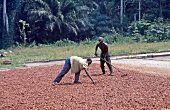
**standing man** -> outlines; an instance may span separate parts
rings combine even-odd
[[[105,44],[103,37],[99,37],[98,39],[99,43],[96,45],[95,52],[95,56],[97,56],[97,54],[98,46],[101,50],[100,59],[100,65],[102,72],[102,74],[105,74],[105,67],[104,69],[105,59],[107,62],[106,63],[110,71],[110,75],[113,76],[114,74],[112,68],[110,57],[110,55],[108,51],[108,46],[106,42]],[[107,63],[108,62],[110,63]]]
[[[75,76],[74,83],[78,83],[81,70],[85,70],[85,71],[87,75],[91,80],[93,83],[94,85],[95,83],[93,79],[92,79],[90,74],[87,70],[87,68],[92,62],[91,58],[84,59],[80,57],[74,56],[70,56],[72,57],[67,58],[65,61],[64,67],[63,68],[54,80],[52,84],[52,85],[56,85],[56,81],[58,84],[66,73],[67,74],[70,69],[71,69],[71,73],[75,73]]]

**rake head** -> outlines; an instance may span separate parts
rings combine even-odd
[[[127,76],[127,74],[122,72],[121,73],[121,77]]]

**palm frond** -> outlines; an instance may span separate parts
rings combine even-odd
[[[72,34],[77,35],[77,31],[76,28],[75,28],[71,25],[67,23],[63,23],[63,31],[64,29],[66,33],[64,34],[69,34],[67,35]]]
[[[71,27],[71,31],[76,37],[78,34],[76,28],[75,29],[72,25]]]
[[[76,9],[76,11],[80,12],[84,11],[88,11],[89,9],[89,7],[85,6],[77,6]]]
[[[59,29],[59,33],[62,33],[62,24],[61,20],[57,20],[55,23],[55,27],[56,27],[58,31]]]
[[[52,12],[55,16],[59,13],[61,9],[61,5],[59,1],[58,0],[54,0],[50,2],[50,5]]]
[[[74,3],[72,2],[69,3],[61,6],[61,10],[63,15],[66,14],[71,11],[75,9]]]
[[[32,10],[27,13],[28,21],[34,21],[34,20],[43,18],[44,16],[48,16],[52,13],[50,13],[44,10]]]
[[[85,27],[86,26],[85,22],[81,19],[77,19],[79,20],[76,20],[76,24],[80,27]]]
[[[51,11],[51,10],[48,4],[45,2],[41,0],[35,0],[34,4],[35,2],[37,5],[35,6],[39,6],[41,8],[45,9],[47,11]]]

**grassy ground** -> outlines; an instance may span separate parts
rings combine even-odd
[[[97,42],[96,43],[86,44],[72,44],[65,46],[60,47],[53,44],[54,45],[45,45],[29,47],[26,48],[21,46],[16,48],[11,49],[12,53],[9,53],[7,57],[2,57],[0,58],[0,62],[4,61],[5,60],[12,60],[12,64],[8,65],[3,65],[1,62],[0,67],[1,68],[9,68],[14,67],[23,66],[22,64],[25,62],[38,61],[51,60],[60,59],[64,59],[70,56],[77,55],[75,56],[88,57],[93,57],[94,55],[95,46]],[[143,52],[157,52],[166,50],[170,50],[170,43],[168,42],[161,42],[157,43],[143,43],[125,44],[109,44],[109,51],[111,55],[124,54],[129,54]],[[98,54],[100,54],[100,49],[98,49]],[[8,49],[7,51],[9,51]]]

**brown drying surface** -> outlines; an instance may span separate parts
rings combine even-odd
[[[159,110],[163,110],[170,109],[170,75],[163,75],[159,76],[152,74],[135,72],[134,70],[125,70],[126,66],[121,70],[129,75],[125,77],[120,77],[120,74],[116,72],[114,76],[103,75],[99,75],[101,71],[98,64],[91,64],[89,70],[89,71],[96,82],[94,86],[86,75],[83,70],[80,77],[81,84],[72,84],[74,77],[74,75],[69,72],[62,80],[60,84],[56,85],[55,87],[51,85],[52,80],[54,79],[60,70],[61,70],[62,66],[58,65],[45,67],[37,67],[22,69],[17,69],[4,71],[0,71],[0,110],[62,110]]]

